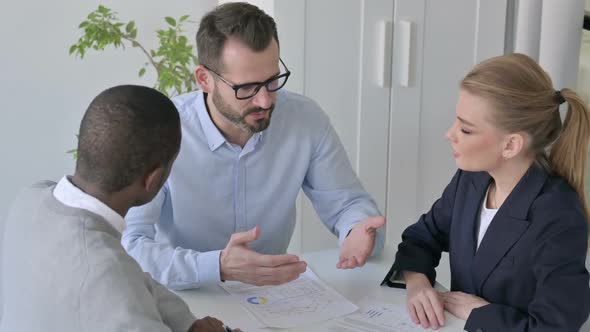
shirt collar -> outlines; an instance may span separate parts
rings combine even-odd
[[[63,204],[70,207],[83,209],[96,214],[102,217],[114,227],[117,231],[121,232],[124,230],[125,226],[124,218],[105,204],[94,197],[87,194],[73,184],[67,176],[64,176],[57,184],[53,192],[54,197]]]
[[[197,99],[197,105],[196,105],[198,117],[205,135],[208,142],[208,145],[211,151],[214,151],[226,142],[225,138],[214,124],[210,117],[209,113],[208,113],[205,100],[207,95],[206,93],[202,93]]]
[[[222,145],[227,142],[229,144],[226,139],[213,122],[207,110],[206,101],[207,93],[202,93],[197,99],[197,114],[208,143],[208,145],[211,151],[215,151],[217,149]],[[258,141],[262,138],[263,132],[259,132],[253,134],[249,141],[253,141],[254,147]]]

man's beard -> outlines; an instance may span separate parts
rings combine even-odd
[[[251,134],[263,131],[268,128],[275,105],[273,104],[267,109],[263,109],[258,107],[247,109],[242,116],[236,111],[231,108],[216,91],[213,91],[212,96],[212,102],[220,113],[229,121],[235,124],[245,131]],[[266,118],[255,120],[256,124],[254,125],[248,124],[245,119],[247,115],[258,112],[263,111],[268,112],[268,117]]]

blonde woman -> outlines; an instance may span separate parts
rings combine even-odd
[[[587,318],[590,310],[589,274],[585,267],[588,239],[588,213],[583,190],[585,164],[589,140],[590,117],[588,108],[576,93],[569,89],[555,90],[549,77],[535,61],[521,53],[490,58],[474,67],[461,82],[455,121],[446,134],[459,169],[432,208],[404,232],[395,261],[383,283],[391,286],[404,281],[407,289],[407,306],[413,321],[425,328],[437,328],[445,324],[443,309],[466,321],[465,331],[577,331]],[[443,251],[450,252],[451,292],[440,293],[434,290],[435,270]],[[558,108],[564,103],[568,104],[567,114],[562,124]]]

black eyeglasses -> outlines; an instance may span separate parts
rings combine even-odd
[[[263,82],[254,82],[235,85],[231,83],[224,78],[219,74],[206,66],[204,66],[207,70],[211,72],[221,79],[224,83],[231,87],[235,91],[235,95],[237,99],[242,100],[248,99],[253,97],[259,92],[262,87],[266,88],[268,92],[275,92],[282,88],[286,84],[287,80],[291,73],[286,66],[283,61],[279,58],[280,62],[283,66],[285,70],[285,73],[274,76],[267,80]]]

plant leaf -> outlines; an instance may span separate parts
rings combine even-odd
[[[141,68],[138,74],[139,76],[140,77],[141,77],[145,74],[146,70],[145,68]]]
[[[135,25],[134,21],[131,21],[126,25],[125,29],[126,33],[129,33],[133,31],[135,26]]]
[[[170,25],[174,27],[176,26],[176,21],[171,17],[165,17],[166,22]]]

